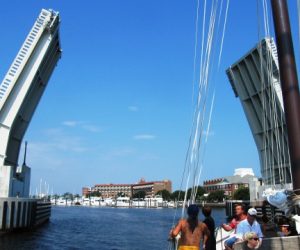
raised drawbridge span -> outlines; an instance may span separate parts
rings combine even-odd
[[[57,63],[61,56],[61,51],[59,35],[59,25],[60,21],[58,13],[51,10],[42,10],[25,40],[22,46],[4,78],[0,86],[0,197],[29,197],[30,173],[30,168],[24,165],[18,167],[19,152],[23,137],[28,127],[35,110],[44,91],[51,75]]]
[[[287,130],[285,121],[282,94],[280,83],[276,43],[270,38],[265,38],[255,47],[239,60],[228,68],[226,72],[236,96],[240,99],[254,138],[260,158],[261,171],[265,184],[272,185],[291,184],[291,167],[288,146]]]

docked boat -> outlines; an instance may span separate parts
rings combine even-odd
[[[82,205],[82,198],[80,197],[75,197],[73,201],[73,205]]]
[[[163,198],[159,195],[157,195],[153,197],[152,196],[148,196],[144,199],[146,207],[151,208],[159,208],[163,207],[164,203]]]
[[[128,197],[118,197],[116,200],[116,205],[114,206],[119,207],[130,207],[130,198]]]
[[[114,199],[110,197],[102,199],[104,200],[104,206],[113,206],[114,202]]]
[[[151,208],[156,208],[158,207],[158,203],[157,199],[156,199],[152,197],[145,197],[144,202],[145,200],[146,207]]]
[[[56,200],[56,204],[54,205],[63,206],[71,206],[73,203],[71,199],[63,198],[65,197],[61,197]]]
[[[99,207],[100,206],[101,198],[99,197],[91,197],[90,200],[90,205],[93,206],[98,206]]]
[[[170,208],[175,208],[176,206],[175,202],[174,201],[171,201],[167,202],[167,207]]]
[[[132,201],[132,207],[146,207],[146,203],[144,199],[138,198],[134,198]]]
[[[85,206],[90,206],[91,204],[91,199],[86,197],[82,199],[82,205]]]

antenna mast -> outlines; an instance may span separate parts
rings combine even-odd
[[[27,148],[27,141],[25,141],[25,149],[23,162],[23,166],[26,166],[26,162]]]

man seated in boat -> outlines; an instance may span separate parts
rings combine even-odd
[[[199,208],[197,205],[193,204],[188,207],[187,211],[188,217],[187,219],[180,219],[178,223],[175,228],[173,228],[170,232],[170,237],[173,238],[180,234],[179,245],[179,246],[178,250],[199,250],[200,248],[200,243],[202,239],[203,241],[203,245],[202,249],[205,249],[205,245],[209,236],[209,231],[206,225],[198,220]]]
[[[282,216],[277,219],[277,226],[278,230],[277,232],[277,236],[284,237],[289,236],[293,236],[298,235],[298,232],[296,231],[294,223],[290,219],[285,217],[286,216]]]
[[[231,220],[229,224],[222,224],[222,228],[226,231],[230,231],[237,228],[237,225],[243,220],[247,218],[247,216],[245,212],[245,208],[244,204],[237,204],[235,207],[235,217]],[[226,250],[231,250],[234,243],[235,243],[236,239],[235,235],[225,241],[224,245]]]
[[[246,233],[253,232],[257,235],[259,239],[259,243],[258,247],[261,245],[263,236],[260,225],[257,221],[256,218],[257,214],[257,210],[254,208],[250,208],[247,213],[247,218],[239,223],[237,227],[236,234],[237,242],[243,241],[246,239],[244,238]]]

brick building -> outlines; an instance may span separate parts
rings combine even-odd
[[[87,196],[91,191],[92,190],[88,187],[83,187],[82,190],[82,196]]]
[[[204,187],[206,193],[210,193],[216,191],[222,190],[226,196],[228,196],[232,197],[235,191],[240,187],[245,187],[249,188],[250,192],[250,197],[254,197],[253,196],[252,192],[251,187],[255,185],[259,182],[258,178],[254,176],[252,169],[244,168],[239,168],[241,169],[236,169],[234,175],[210,180],[207,180],[203,182],[203,189]]]
[[[170,180],[156,181],[146,182],[143,178],[136,184],[132,185],[132,193],[134,194],[140,191],[144,191],[148,197],[149,196],[154,197],[157,192],[165,189],[171,193],[172,191],[172,183]]]
[[[108,197],[115,197],[119,195],[120,194],[130,197],[132,196],[131,184],[96,184],[95,186],[91,188],[92,193],[93,192],[97,192],[101,193],[101,196],[105,198]]]
[[[130,197],[135,193],[139,191],[145,191],[146,195],[153,197],[157,192],[165,189],[171,193],[172,191],[172,183],[170,180],[156,181],[147,182],[143,179],[142,179],[136,184],[97,184],[93,186],[95,187],[88,188],[86,187],[82,188],[82,196],[86,196],[92,192],[97,192],[101,193],[101,196],[105,198],[106,197],[115,197],[122,193],[124,195]]]
[[[205,181],[204,180],[203,186],[204,188],[206,193],[209,193],[217,191],[222,190],[226,196],[232,196],[237,189],[242,186],[245,187],[249,187],[249,184],[247,183],[236,182],[232,183],[228,180],[228,177],[223,177],[225,178],[221,178]]]

